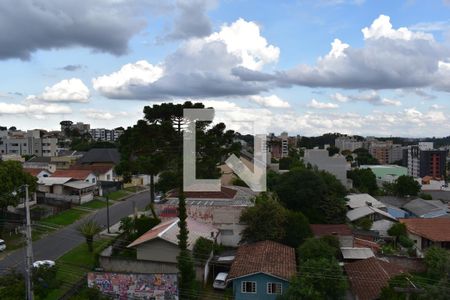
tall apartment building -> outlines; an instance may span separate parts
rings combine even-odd
[[[347,150],[352,152],[357,149],[365,147],[363,141],[359,141],[354,138],[354,137],[343,136],[335,139],[335,147],[339,148],[341,152],[342,151]]]
[[[267,148],[270,153],[272,158],[277,159],[288,157],[289,153],[289,137],[287,132],[282,132],[280,136],[275,136],[275,134],[271,132],[267,138]]]
[[[65,134],[66,130],[77,130],[80,134],[84,134],[89,133],[90,129],[90,124],[88,124],[80,122],[75,123],[69,120],[65,120],[60,122],[61,127],[61,131]]]
[[[403,158],[405,164],[408,168],[408,175],[422,178],[426,176],[431,176],[431,177],[440,179],[444,177],[446,170],[446,158],[448,154],[448,150],[441,150],[433,149],[433,143],[426,142],[428,143],[419,143],[419,145],[408,146],[404,151]]]
[[[381,163],[379,164],[391,164],[397,161],[402,160],[403,156],[403,149],[401,145],[395,144],[391,141],[382,141],[372,140],[369,145],[369,153]]]
[[[98,141],[103,141],[114,142],[118,140],[120,136],[124,133],[124,130],[118,128],[110,130],[103,128],[98,128],[94,129],[91,129],[90,132],[92,139]]]
[[[31,130],[27,131],[1,131],[0,136],[0,155],[6,155],[10,154],[21,155],[27,155],[44,156],[48,157],[57,155],[58,138],[51,135],[48,135],[46,131],[40,130]]]

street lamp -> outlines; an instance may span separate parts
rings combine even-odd
[[[33,300],[32,272],[33,258],[32,241],[31,222],[30,216],[29,201],[29,186],[30,185],[26,184],[21,186],[16,190],[12,192],[13,197],[18,195],[17,190],[25,189],[25,201],[26,225],[26,244],[27,242],[26,251],[26,276],[26,300]]]

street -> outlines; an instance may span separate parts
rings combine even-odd
[[[54,261],[68,251],[84,242],[84,237],[79,234],[77,230],[78,225],[87,219],[92,218],[101,226],[106,227],[107,222],[106,217],[106,207],[85,217],[80,220],[37,241],[33,242],[34,261],[48,259]],[[120,221],[120,219],[133,213],[134,203],[138,209],[144,209],[150,202],[149,192],[146,191],[141,193],[134,195],[129,198],[110,207],[110,225]],[[25,269],[25,247],[16,250],[0,261],[0,274],[6,272],[12,268],[22,271]]]

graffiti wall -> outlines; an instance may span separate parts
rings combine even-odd
[[[116,299],[135,299],[162,300],[178,300],[178,295],[177,274],[134,274],[118,273],[96,272],[90,272],[88,275],[88,286],[92,288],[96,288],[104,293],[112,296]]]

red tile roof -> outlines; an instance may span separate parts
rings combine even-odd
[[[29,168],[24,168],[23,171],[31,175],[36,177],[43,171],[45,170],[41,169]]]
[[[378,252],[379,252],[381,248],[381,247],[378,243],[371,241],[355,237],[353,241],[354,247],[359,248],[369,248],[373,250],[371,251]]]
[[[72,178],[78,180],[85,180],[89,175],[93,173],[92,171],[88,170],[56,170],[52,175],[51,177],[63,177]]]
[[[350,227],[346,224],[311,224],[310,226],[312,233],[313,231],[314,236],[319,237],[329,235],[351,236],[352,235],[352,231]]]
[[[432,241],[445,242],[450,242],[450,218],[410,218],[408,219],[400,219],[399,221],[405,224],[408,231],[414,234],[424,237]]]
[[[233,199],[235,196],[237,192],[236,190],[222,186],[220,192],[184,192],[186,199]],[[178,190],[173,190],[168,193],[168,198],[171,198],[178,197]]]
[[[386,262],[374,257],[343,265],[348,276],[353,294],[358,300],[371,300],[379,298],[382,288],[388,285],[389,279],[404,272],[404,271],[401,267],[391,263]]]
[[[106,173],[112,169],[113,167],[114,169],[114,165],[110,164],[105,164],[107,165],[75,165],[70,168],[70,170],[88,170],[97,175],[102,175]]]
[[[257,273],[265,273],[282,279],[289,280],[296,274],[296,270],[295,249],[285,245],[271,241],[263,241],[245,245],[239,247],[236,254],[235,259],[231,267],[228,278],[231,280],[237,278]]]

